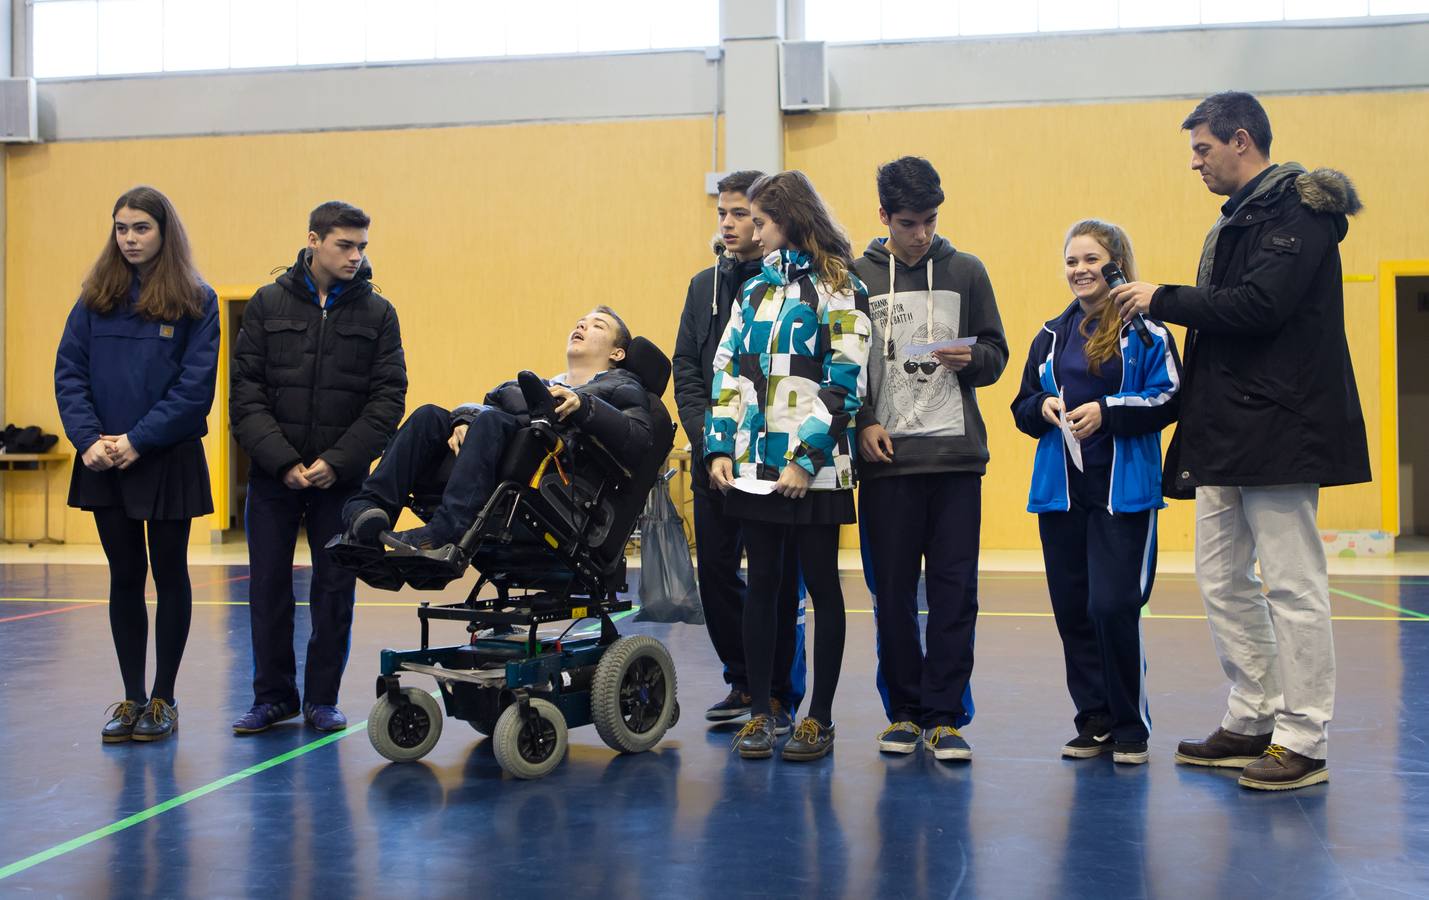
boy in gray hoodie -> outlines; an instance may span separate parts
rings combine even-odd
[[[971,759],[971,748],[957,729],[970,721],[974,710],[968,686],[973,664],[973,633],[976,619],[981,480],[989,457],[985,427],[976,403],[975,388],[994,384],[1007,364],[1008,349],[990,281],[982,263],[936,234],[938,211],[945,198],[937,172],[925,158],[904,157],[880,166],[877,178],[881,218],[890,235],[872,241],[853,269],[868,287],[874,347],[869,363],[869,399],[857,415],[860,484],[859,517],[865,576],[875,600],[878,656],[878,686],[891,725],[878,736],[879,749],[891,753],[913,753],[921,741],[939,759]],[[919,636],[917,589],[922,566],[926,566],[928,612],[926,653]]]

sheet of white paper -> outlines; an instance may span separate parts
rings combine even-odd
[[[741,491],[758,495],[766,495],[772,493],[776,482],[747,477],[738,477],[733,480],[734,487]]]
[[[903,349],[908,356],[917,356],[951,348],[972,346],[977,343],[977,336],[972,336],[924,344],[910,344]]]
[[[1065,443],[1072,461],[1078,471],[1084,471],[1080,443],[1073,434],[1065,416],[1065,411],[1059,411],[1058,415],[1060,426]]]

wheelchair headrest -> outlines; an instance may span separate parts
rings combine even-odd
[[[671,361],[655,344],[643,337],[637,336],[632,339],[619,366],[635,375],[641,382],[648,392],[658,397],[663,395],[668,385],[671,369]]]

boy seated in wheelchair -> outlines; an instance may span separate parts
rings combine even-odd
[[[506,382],[489,391],[482,404],[466,404],[451,411],[429,404],[414,411],[392,439],[378,465],[343,509],[343,543],[380,549],[382,543],[400,553],[444,553],[460,542],[494,491],[501,457],[513,434],[536,418],[545,418],[560,429],[573,428],[598,439],[616,460],[629,464],[640,459],[651,445],[652,420],[646,388],[635,375],[619,367],[632,338],[623,320],[609,306],[599,306],[579,320],[569,336],[566,351],[568,371],[544,383],[550,398],[540,397],[547,409],[528,408],[528,395],[545,393],[539,383]],[[388,530],[412,494],[427,487],[440,490],[441,500],[426,526],[395,532]],[[444,486],[435,483],[449,463],[450,473]]]

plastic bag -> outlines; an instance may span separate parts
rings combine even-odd
[[[696,577],[683,526],[670,495],[669,480],[676,473],[671,469],[654,483],[639,521],[641,563],[639,587],[640,608],[635,620],[668,623],[704,624],[705,620],[700,602]]]

